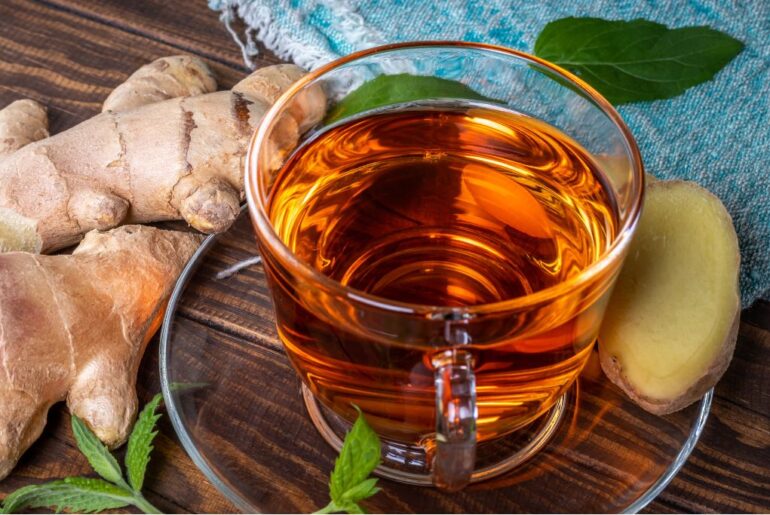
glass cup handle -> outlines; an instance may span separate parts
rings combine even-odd
[[[460,349],[452,349],[433,356],[434,375],[436,394],[436,445],[432,461],[432,478],[435,486],[450,491],[459,490],[469,483],[474,469],[476,450],[476,431],[477,413],[475,376],[472,369],[473,359],[471,352]]]

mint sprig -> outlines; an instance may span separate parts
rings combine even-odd
[[[346,435],[330,479],[329,487],[331,500],[329,504],[315,513],[366,513],[359,503],[380,491],[376,484],[378,479],[369,477],[374,470],[381,462],[381,450],[380,441],[376,434],[367,423],[360,409],[354,406],[358,412],[358,417],[351,429]]]
[[[23,487],[8,495],[3,502],[0,513],[16,513],[25,508],[52,508],[58,511],[67,510],[73,512],[90,513],[132,505],[147,513],[162,513],[146,500],[141,492],[146,470],[153,447],[152,442],[157,432],[155,428],[160,415],[156,411],[162,399],[161,394],[157,394],[145,407],[139,416],[130,436],[126,458],[126,466],[128,473],[128,483],[124,478],[121,467],[115,458],[83,421],[76,416],[72,415],[72,428],[78,447],[96,472],[102,478],[71,477],[42,484]]]

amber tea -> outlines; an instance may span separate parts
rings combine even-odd
[[[549,408],[581,370],[596,337],[608,280],[599,281],[555,302],[544,303],[536,309],[466,319],[450,316],[436,322],[435,332],[418,328],[409,318],[428,317],[412,305],[458,308],[499,303],[538,293],[575,277],[606,253],[618,229],[618,214],[613,194],[596,162],[579,144],[546,123],[518,113],[482,103],[444,102],[402,106],[366,114],[316,133],[288,158],[271,187],[267,212],[277,234],[294,255],[325,276],[357,291],[392,302],[407,314],[402,322],[395,316],[364,329],[372,318],[337,300],[315,294],[266,257],[268,274],[275,300],[279,332],[292,363],[320,401],[338,413],[351,413],[351,403],[361,407],[377,433],[397,441],[416,444],[436,431],[433,358],[440,350],[460,345],[472,353],[476,384],[479,441],[494,438],[522,427]]]

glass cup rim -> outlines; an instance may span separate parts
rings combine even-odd
[[[467,316],[504,311],[516,311],[554,300],[585,285],[622,256],[632,237],[640,216],[644,195],[645,173],[640,152],[631,132],[614,107],[596,90],[574,74],[550,62],[530,54],[498,45],[450,40],[416,41],[383,45],[359,51],[340,58],[309,72],[289,87],[265,113],[247,148],[244,183],[248,209],[258,233],[259,238],[289,263],[292,273],[298,272],[305,279],[322,286],[334,293],[375,308],[408,314],[434,314],[442,313]],[[307,86],[334,69],[364,57],[406,49],[442,47],[481,50],[502,54],[546,69],[567,81],[596,104],[620,132],[630,154],[632,163],[632,204],[613,241],[600,257],[579,273],[562,282],[527,295],[490,303],[458,307],[408,303],[373,295],[342,284],[318,271],[297,257],[284,243],[274,230],[259,190],[259,155],[268,132],[288,101]]]

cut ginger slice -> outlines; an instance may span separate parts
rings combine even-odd
[[[630,398],[646,410],[656,414],[667,414],[685,407],[703,396],[719,379],[729,365],[737,338],[740,309],[738,282],[740,256],[737,237],[730,216],[718,198],[697,184],[681,181],[657,181],[649,185],[639,225],[611,299],[600,331],[599,350],[602,367],[609,379],[626,392]]]

